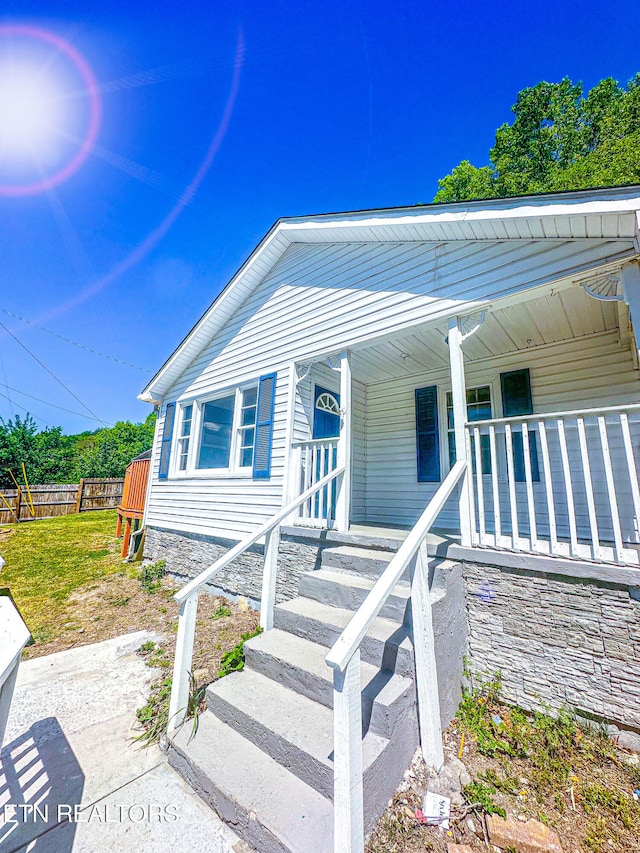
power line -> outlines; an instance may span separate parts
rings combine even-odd
[[[105,421],[97,416],[85,403],[60,380],[27,346],[4,324],[0,320],[0,327],[4,329],[39,365],[59,384],[97,420],[103,424],[107,425]]]
[[[98,418],[68,409],[52,403],[8,385],[4,382],[3,384],[7,392],[10,390],[21,395],[37,401],[43,403],[43,404],[80,417],[92,420],[96,420],[101,423],[105,423]],[[11,398],[9,397],[10,401],[11,403]]]
[[[15,412],[13,410],[16,407],[21,409],[34,418],[42,423],[47,427],[52,427],[49,423],[42,418],[20,404],[12,401],[7,395],[0,392],[0,396],[10,401],[12,407],[12,416],[15,416]]]
[[[0,311],[7,315],[24,323],[47,333],[65,342],[98,356],[119,364],[149,374],[153,371],[134,364],[126,362],[80,343],[27,319],[8,310],[0,307]]]

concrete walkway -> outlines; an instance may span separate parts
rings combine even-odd
[[[91,853],[113,851],[120,853],[192,853],[245,853],[247,849],[170,767],[157,747],[142,749],[133,742],[136,708],[144,704],[154,674],[134,652],[145,640],[158,639],[148,632],[138,632],[92,645],[72,649],[21,663],[0,763],[0,853]]]

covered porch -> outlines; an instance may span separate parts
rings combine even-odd
[[[640,371],[632,323],[640,291],[638,266],[634,262],[508,296],[482,311],[421,321],[403,333],[355,344],[350,350],[294,364],[291,371],[285,504],[343,464],[346,472],[303,504],[289,521],[301,528],[345,531],[386,528],[402,533],[413,526],[457,458],[469,461],[468,471],[438,517],[437,532],[466,546],[638,566],[639,556]]]

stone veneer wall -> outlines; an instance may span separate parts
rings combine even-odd
[[[236,542],[196,534],[180,533],[163,529],[148,527],[145,534],[144,557],[154,560],[165,559],[168,573],[177,579],[185,582],[194,577],[226,553]],[[276,592],[276,601],[280,602],[296,597],[299,576],[303,573],[320,567],[322,544],[309,543],[283,536],[280,543]],[[261,596],[263,568],[263,550],[261,546],[255,546],[233,562],[215,577],[210,587],[211,592],[222,592],[233,597],[240,595],[246,596],[255,606]]]
[[[556,709],[563,705],[571,706],[579,712],[604,719],[623,731],[619,741],[633,749],[640,749],[640,588],[526,570],[491,567],[465,562],[463,568],[466,590],[469,627],[468,651],[472,673],[502,672],[503,696],[528,710],[541,709],[543,703]]]

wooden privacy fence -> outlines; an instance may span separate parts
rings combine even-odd
[[[34,513],[32,513],[26,490],[8,489],[1,492],[9,506],[0,501],[0,524],[31,520],[35,518],[46,518],[81,512],[118,507],[123,493],[124,478],[84,478],[77,484],[59,484],[29,485]]]

